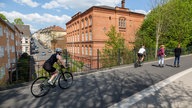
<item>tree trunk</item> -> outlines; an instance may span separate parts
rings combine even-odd
[[[161,30],[161,26],[160,19],[158,23],[157,23],[156,36],[156,45],[155,54],[155,58],[157,58],[157,53],[158,49],[159,39]]]

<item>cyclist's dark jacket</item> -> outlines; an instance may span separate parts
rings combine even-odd
[[[47,60],[46,61],[43,66],[44,69],[49,72],[55,72],[56,69],[53,67],[53,65],[56,61],[57,62],[58,59],[56,58],[57,54],[52,54],[50,58]]]

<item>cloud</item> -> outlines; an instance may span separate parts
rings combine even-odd
[[[33,0],[12,0],[15,2],[20,4],[24,4],[29,6],[32,7],[36,7],[40,5],[36,2],[31,1]]]
[[[37,30],[41,28],[41,27],[45,27],[49,26],[54,25],[62,26],[64,29],[66,22],[68,22],[71,18],[71,17],[66,15],[56,16],[49,14],[45,13],[40,15],[41,14],[35,13],[27,14],[23,14],[19,12],[14,11],[10,12],[0,11],[0,13],[4,14],[9,21],[12,22],[13,22],[15,18],[21,18],[25,25],[26,24],[33,25],[33,29],[32,27],[31,31],[34,32],[33,30]]]
[[[81,10],[81,11],[86,9],[94,5],[95,6],[100,5],[115,6],[120,3],[121,3],[121,0],[83,0],[79,1],[69,0],[53,0],[49,2],[44,4],[43,6],[42,4],[42,8],[47,9],[59,8],[70,9]]]

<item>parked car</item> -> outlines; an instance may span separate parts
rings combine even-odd
[[[44,56],[47,54],[44,52],[42,52],[41,55]]]
[[[52,53],[51,48],[50,50],[49,48],[48,53]]]

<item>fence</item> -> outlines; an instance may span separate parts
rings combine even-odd
[[[126,50],[120,50],[108,52],[107,54],[103,54],[100,50],[97,50],[97,52],[96,56],[82,56],[80,59],[77,55],[73,55],[66,52],[63,57],[65,60],[66,64],[69,64],[70,66],[70,71],[75,72],[86,72],[95,71],[101,69],[110,68],[114,66],[118,66],[123,65],[130,64],[134,63],[137,58],[137,53],[139,49],[136,48],[130,51]],[[35,78],[42,76],[46,76],[50,75],[41,67],[44,61],[41,61],[42,63],[38,63],[34,64],[32,63],[30,66],[26,64],[26,66],[24,65],[22,65],[22,69],[19,70],[30,68],[28,73],[22,74],[21,75],[21,71],[19,71],[20,74],[18,75],[25,76],[24,78],[28,78],[24,81],[28,81]],[[155,55],[155,49],[147,49],[146,47],[146,56],[144,62],[152,61],[156,60]],[[184,55],[192,53],[192,47],[187,47],[189,48],[183,48],[182,51],[182,55]],[[167,57],[173,57],[174,55],[173,49],[167,48],[166,49],[166,53]],[[57,68],[57,65],[54,66]],[[19,67],[19,64],[18,65]]]

